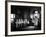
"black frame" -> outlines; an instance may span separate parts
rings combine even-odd
[[[45,3],[43,2],[33,2],[21,1],[5,1],[5,36],[19,36],[30,35],[36,35],[45,34]],[[7,17],[8,19],[7,15],[8,17],[7,12],[7,3],[10,2],[20,2],[27,3],[31,3],[42,4],[44,5],[44,33],[40,33],[32,34],[25,34],[13,35],[8,35],[7,26],[7,20],[8,22]]]

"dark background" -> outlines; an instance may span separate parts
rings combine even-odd
[[[38,26],[37,26],[33,29],[23,29],[29,26],[34,26],[34,25],[30,20],[30,24],[28,24],[25,26],[24,27],[24,23],[22,27],[21,26],[17,28],[16,27],[16,23],[15,25],[16,19],[20,19],[23,18],[21,19],[26,19],[31,20],[29,16],[31,12],[33,15],[34,13],[35,9],[36,10],[40,13],[40,17],[41,15],[41,7],[31,6],[17,6],[11,5],[11,14],[16,14],[16,17],[15,15],[16,18],[15,17],[14,21],[15,22],[11,23],[11,31],[22,31],[35,30],[41,30],[41,17],[40,18],[39,20],[40,22],[38,22]],[[24,18],[24,16],[25,15],[28,17]]]

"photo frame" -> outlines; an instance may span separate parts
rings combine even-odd
[[[8,36],[12,36],[25,35],[34,35],[37,34],[35,35],[40,34],[45,34],[45,3],[41,2],[28,2],[24,1],[26,2],[22,1],[14,1],[10,2],[6,2],[5,11],[5,35]]]

